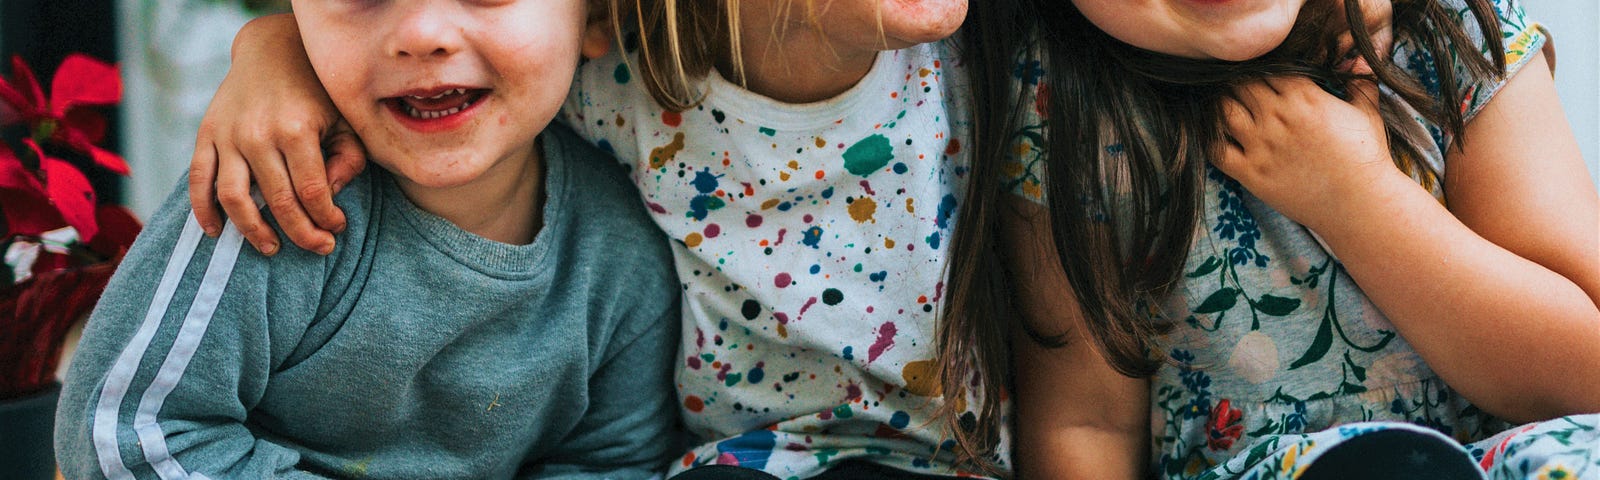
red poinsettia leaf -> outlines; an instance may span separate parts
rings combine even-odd
[[[42,88],[31,70],[22,59],[20,55],[13,55],[12,60],[12,82],[0,82],[0,98],[13,105],[24,120],[28,120],[42,115],[46,112],[45,98]]]
[[[4,211],[6,236],[19,235],[35,236],[66,226],[66,222],[54,206],[43,196],[36,193],[0,188],[0,211]]]
[[[88,108],[76,108],[69,110],[61,119],[57,129],[74,130],[79,132],[91,143],[97,144],[103,140],[107,127],[107,122],[100,113]]]
[[[21,115],[17,108],[13,106],[12,99],[6,96],[4,91],[9,88],[5,83],[4,79],[0,77],[0,125],[8,125],[21,122]]]
[[[95,145],[81,132],[73,129],[65,128],[57,130],[55,141],[63,143],[72,149],[91,157],[96,164],[122,176],[129,176],[130,170],[124,159],[118,155]]]
[[[87,242],[90,249],[103,255],[110,256],[119,255],[131,246],[135,238],[142,228],[141,222],[126,208],[118,205],[99,205],[96,210],[96,218],[99,232]]]
[[[86,105],[106,105],[118,103],[121,97],[121,84],[117,67],[85,55],[76,53],[68,56],[57,70],[52,82],[51,99],[51,117],[60,118],[75,106]]]
[[[32,174],[11,149],[0,146],[0,189],[8,189],[23,192],[33,192],[38,196],[42,196],[44,189],[38,178]],[[30,140],[24,139],[23,144],[37,154],[37,146]]]
[[[97,232],[97,225],[95,217],[95,194],[87,178],[77,168],[62,160],[46,157],[41,163],[49,199],[66,223],[76,229],[80,238],[92,238]]]

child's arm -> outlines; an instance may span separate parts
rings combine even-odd
[[[1067,345],[1059,348],[1045,348],[1020,329],[1012,335],[1016,414],[1015,453],[1016,472],[1020,478],[1100,479],[1141,478],[1146,463],[1149,440],[1148,380],[1119,375],[1099,353],[1090,338],[1073,290],[1060,266],[1059,256],[1052,242],[1049,217],[1042,206],[1014,196],[1001,211],[1007,265],[1021,317],[1045,335],[1066,334]]]
[[[1353,279],[1393,323],[1398,331],[1448,384],[1488,412],[1517,422],[1600,410],[1600,252],[1600,204],[1560,108],[1543,54],[1537,54],[1465,128],[1466,150],[1453,149],[1447,157],[1445,188],[1449,210],[1391,165],[1370,84],[1354,88],[1356,100],[1345,104],[1304,80],[1275,79],[1240,90],[1241,102],[1229,106],[1228,131],[1238,142],[1217,165],[1268,204],[1321,235]]]
[[[365,166],[365,154],[354,134],[347,129],[318,80],[301,45],[297,25],[291,13],[261,17],[246,24],[236,36],[233,47],[233,63],[201,123],[190,171],[190,199],[197,218],[207,234],[216,237],[224,222],[217,203],[255,249],[272,256],[280,248],[277,233],[265,222],[250,195],[253,182],[291,243],[326,256],[334,247],[333,233],[343,230],[346,219],[332,201],[332,194],[355,177]],[[324,165],[324,147],[329,154]]]
[[[582,418],[570,434],[559,442],[560,447],[541,458],[531,460],[518,477],[525,479],[638,479],[657,478],[673,456],[682,452],[675,428],[679,419],[672,377],[680,329],[680,313],[676,281],[670,269],[670,257],[662,256],[664,264],[645,268],[636,273],[637,287],[611,304],[626,317],[606,348],[601,365],[589,380],[589,410],[581,412]]]
[[[55,443],[60,468],[66,478],[158,478],[184,478],[184,474],[217,478],[307,478],[316,476],[296,469],[301,454],[287,446],[255,435],[243,422],[266,392],[268,376],[297,337],[281,333],[302,327],[314,317],[318,288],[275,289],[268,297],[266,258],[241,250],[242,242],[237,230],[226,228],[218,240],[205,237],[189,213],[183,192],[174,193],[149,223],[119,267],[91,317],[69,370],[57,410]],[[280,272],[301,283],[324,274],[303,261],[304,270]]]

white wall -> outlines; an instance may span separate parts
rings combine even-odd
[[[1592,178],[1600,186],[1600,27],[1600,4],[1593,0],[1526,0],[1522,3],[1529,18],[1544,24],[1553,34],[1557,54],[1556,81],[1563,108],[1578,140]]]
[[[187,168],[192,155],[196,130],[213,93],[226,73],[229,62],[229,52],[234,34],[249,18],[235,2],[216,2],[204,0],[118,0],[117,23],[124,88],[122,119],[125,156],[133,172],[128,183],[127,198],[129,208],[142,218],[148,218],[168,195]]]

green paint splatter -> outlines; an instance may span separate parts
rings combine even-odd
[[[767,127],[759,127],[758,130],[761,133],[766,135],[770,137],[775,136],[775,129]]]
[[[879,134],[874,134],[850,146],[843,154],[846,169],[853,174],[865,177],[885,167],[893,157],[892,146],[887,138]]]
[[[729,373],[725,378],[725,386],[731,387],[737,384],[741,381],[743,376],[742,373]]]
[[[825,466],[830,462],[831,458],[835,456],[839,453],[839,449],[827,448],[817,450],[814,454],[818,461],[819,466]]]
[[[833,411],[834,415],[838,418],[843,419],[851,418],[853,415],[853,411],[848,404],[843,404],[834,408]]]
[[[627,84],[631,79],[631,73],[626,63],[618,65],[614,71],[614,79],[619,84]]]

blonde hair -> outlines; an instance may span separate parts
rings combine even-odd
[[[742,86],[746,84],[742,42],[740,38],[740,0],[610,0],[610,17],[620,49],[626,49],[629,32],[637,35],[639,57],[636,71],[655,101],[665,109],[679,112],[698,106],[706,94],[700,86],[721,58],[726,58],[729,71],[723,72],[729,80]],[[778,10],[787,12],[794,1],[805,1],[805,22],[813,28],[822,28],[817,0],[778,0]],[[781,41],[785,31],[775,25],[770,41]],[[878,34],[887,43],[882,24],[881,11],[877,11]]]
[[[612,0],[610,4],[610,16],[620,48],[626,48],[625,24],[637,35],[639,52],[637,70],[638,76],[657,103],[670,111],[683,111],[698,105],[705,96],[699,84],[711,71],[719,57],[725,55],[732,60],[734,77],[743,80],[742,47],[738,37],[739,0]]]

